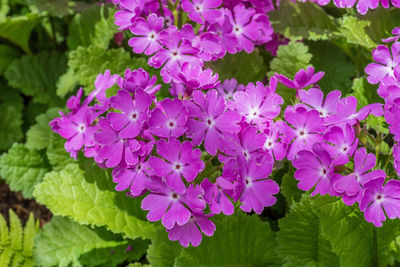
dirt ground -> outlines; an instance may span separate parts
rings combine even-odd
[[[25,225],[25,223],[28,219],[31,212],[33,212],[35,218],[39,220],[41,226],[42,226],[51,219],[52,215],[50,211],[44,206],[39,204],[32,199],[25,199],[20,192],[16,192],[10,191],[9,186],[3,182],[0,181],[0,212],[6,219],[8,222],[9,213],[9,209],[12,209],[18,216],[21,220],[23,225]]]

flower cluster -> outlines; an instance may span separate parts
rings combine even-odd
[[[166,1],[114,0],[119,9],[115,16],[115,23],[123,30],[129,30],[134,36],[128,41],[134,52],[149,55],[148,64],[159,69],[163,82],[169,84],[172,97],[158,100],[156,94],[161,87],[156,78],[142,69],[126,70],[123,76],[113,75],[108,71],[97,76],[94,90],[82,101],[82,88],[66,102],[69,112],[50,122],[51,128],[66,140],[65,148],[75,159],[81,150],[87,158],[91,158],[102,168],[111,168],[117,191],[127,191],[129,197],[142,197],[141,208],[147,211],[147,219],[152,222],[161,221],[171,240],[177,240],[184,246],[200,244],[203,234],[211,237],[216,229],[211,217],[217,214],[233,215],[235,204],[246,212],[262,213],[265,208],[275,204],[279,187],[270,174],[281,165],[275,163],[287,159],[296,169],[295,176],[299,189],[317,194],[341,197],[346,205],[352,205],[357,202],[365,215],[366,220],[380,227],[385,219],[384,210],[390,219],[400,217],[400,182],[391,179],[384,185],[386,173],[376,168],[376,158],[360,140],[360,123],[370,115],[385,117],[397,142],[400,138],[400,112],[398,108],[400,103],[400,45],[397,37],[389,38],[387,42],[395,41],[390,52],[386,46],[379,46],[374,52],[374,58],[378,63],[370,64],[366,69],[370,83],[381,83],[379,93],[387,101],[384,107],[380,104],[371,104],[358,110],[356,97],[342,97],[340,91],[331,92],[325,96],[316,84],[325,75],[311,67],[299,71],[292,80],[279,73],[270,78],[268,85],[259,82],[242,85],[233,78],[221,82],[211,69],[204,69],[204,62],[220,59],[227,53],[252,52],[255,46],[276,47],[269,42],[275,38],[282,39],[272,31],[266,12],[273,9],[272,2],[252,0],[234,1],[210,0],[185,0],[175,3],[175,10],[169,10]],[[278,82],[296,91],[296,102],[282,110],[283,99],[276,91]],[[395,168],[400,172],[400,146],[396,144],[393,150]],[[181,25],[183,10],[194,23]]]
[[[388,8],[392,6],[399,8],[400,8],[400,2],[397,0],[386,1],[374,0],[341,0],[333,0],[334,5],[339,8],[351,8],[356,5],[357,10],[360,14],[365,15],[368,11],[370,9],[376,9],[380,5],[384,8]],[[331,1],[332,0],[311,0],[309,1],[314,2],[322,6],[328,5]],[[304,0],[300,0],[298,1],[305,2],[305,0]]]

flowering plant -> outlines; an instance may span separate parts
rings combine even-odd
[[[30,170],[35,168],[41,171],[25,175],[27,180],[38,177],[34,182],[9,184],[50,208],[56,217],[39,234],[34,256],[39,265],[73,264],[92,265],[142,260],[156,266],[261,265],[299,265],[312,264],[325,266],[390,265],[399,260],[400,210],[400,96],[400,17],[398,2],[363,1],[343,2],[316,1],[302,3],[250,0],[236,1],[214,0],[151,1],[139,0],[112,0],[85,11],[96,18],[93,31],[85,37],[78,36],[67,38],[69,67],[58,79],[58,96],[67,97],[65,109],[55,108],[52,102],[44,102],[51,107],[28,131],[26,145],[16,144],[0,158],[0,175],[10,181],[22,171],[15,168],[15,159],[26,153]],[[61,258],[45,255],[60,224],[69,227],[61,231],[85,232],[86,243],[92,238],[98,241],[79,252],[60,252]],[[5,74],[11,86],[21,86],[15,78],[24,59],[15,61]],[[74,16],[73,32],[87,27],[79,13]],[[94,254],[115,248],[119,256],[102,257],[96,262]],[[352,8],[356,4],[357,16],[336,8]],[[137,259],[132,258],[133,252],[141,255]]]

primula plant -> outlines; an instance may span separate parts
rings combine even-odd
[[[398,266],[400,262],[400,1],[348,1],[200,0],[120,0],[100,1],[31,0],[27,3],[11,0],[0,5],[0,56],[2,126],[0,130],[0,147],[4,152],[0,158],[0,176],[10,188],[47,207],[54,216],[30,232],[27,244],[10,241],[6,222],[0,241],[0,266],[38,265],[43,266],[245,266]],[[12,213],[10,236],[15,232],[16,214]],[[31,216],[24,231],[33,227],[35,219]]]

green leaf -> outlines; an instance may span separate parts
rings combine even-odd
[[[146,256],[149,262],[153,266],[162,267],[166,267],[173,266],[176,258],[180,255],[182,249],[181,245],[177,242],[173,242],[168,239],[168,233],[164,229],[160,229],[152,239],[151,245],[149,247],[147,251],[147,255]]]
[[[43,158],[39,152],[27,149],[23,144],[14,144],[9,151],[0,157],[0,175],[9,185],[11,190],[16,191],[21,191],[26,198],[31,198],[33,190],[35,185],[41,182],[45,174],[48,170],[46,166]]]
[[[377,46],[377,45],[370,37],[366,32],[365,28],[371,25],[371,21],[361,20],[356,17],[346,15],[339,19],[340,26],[339,33],[345,38],[348,43],[355,44],[366,48],[371,49]]]
[[[263,57],[260,54],[259,50],[255,49],[253,53],[249,54],[245,52],[241,52],[233,55],[228,54],[218,61],[206,63],[206,68],[212,68],[215,73],[218,73],[220,80],[235,78],[238,82],[242,84],[246,84],[250,82],[262,81],[264,77],[267,70],[267,66],[264,63]]]
[[[1,0],[0,5],[0,23],[4,22],[6,19],[6,17],[10,9],[9,5],[8,4],[8,0]]]
[[[33,240],[38,230],[38,225],[35,221],[33,214],[31,213],[27,222],[24,229],[23,229],[20,221],[17,215],[10,209],[9,211],[10,225],[10,230],[8,227],[6,221],[3,216],[0,216],[0,266],[10,266],[14,267],[21,266],[35,266],[32,255],[33,247]]]
[[[82,224],[88,225],[103,226],[115,233],[120,233],[127,237],[134,239],[139,237],[146,238],[151,238],[154,234],[156,226],[145,220],[140,208],[140,200],[127,198],[124,193],[115,191],[111,182],[111,177],[105,176],[105,171],[95,166],[87,169],[86,174],[81,170],[77,164],[69,164],[60,172],[53,172],[46,174],[42,183],[36,186],[33,194],[38,202],[44,204],[56,215],[67,216]]]
[[[2,75],[13,60],[19,57],[20,53],[12,47],[7,45],[0,44],[0,75]]]
[[[27,136],[26,147],[30,149],[34,149],[39,150],[46,148],[50,145],[49,141],[54,133],[52,131],[48,123],[53,119],[60,116],[58,112],[62,108],[52,108],[43,113],[36,117],[36,124],[30,127],[30,128],[27,132]]]
[[[69,13],[69,9],[68,5],[69,1],[67,0],[29,0],[27,2],[29,5],[33,5],[36,12],[36,10],[40,13],[44,13],[44,15],[48,14],[53,16],[62,17],[68,14]]]
[[[304,69],[310,66],[312,66],[310,62],[312,58],[312,54],[310,54],[308,46],[301,42],[291,41],[288,45],[284,45],[280,46],[277,52],[277,56],[270,62],[270,70],[268,73],[269,78],[275,74],[275,73],[282,74],[289,78],[289,79],[293,79],[295,75],[300,69]],[[276,92],[285,100],[284,107],[290,104],[295,98],[296,93],[294,89],[278,84]]]
[[[94,249],[115,247],[123,244],[127,244],[127,241],[119,240],[116,238],[109,238],[105,239],[100,233],[86,226],[81,225],[67,218],[64,217],[54,216],[51,221],[44,226],[42,231],[37,236],[35,240],[35,247],[34,256],[37,264],[43,266],[51,266],[55,265],[62,266],[69,266],[70,263],[77,264],[80,256]]]
[[[289,213],[283,218],[279,220],[279,227],[280,231],[277,234],[277,238],[278,246],[277,251],[280,257],[283,258],[284,264],[288,266],[339,266],[339,258],[332,252],[330,242],[323,237],[320,232],[320,220],[318,214],[313,210],[309,196],[303,195],[300,202],[294,204],[291,208]]]
[[[370,24],[365,30],[366,34],[376,43],[381,43],[381,39],[391,36],[391,32],[393,28],[400,26],[400,8],[385,9],[381,7],[379,7],[372,12],[368,12],[365,16],[358,15],[358,19],[369,22]]]
[[[68,68],[67,72],[60,76],[59,80],[57,82],[57,95],[61,97],[65,97],[66,95],[74,90],[78,84],[78,81],[76,76],[72,68]]]
[[[67,60],[64,54],[53,51],[54,52],[42,52],[33,56],[23,56],[21,59],[13,61],[5,73],[5,75],[9,85],[20,90],[23,94],[34,97],[33,100],[37,103],[47,104],[54,106],[63,102],[56,94],[56,84],[58,79],[66,70],[66,66]]]
[[[268,13],[272,26],[276,32],[282,33],[287,37],[291,39],[325,40],[336,37],[337,24],[333,18],[325,12],[325,10],[316,4],[311,2],[301,3],[295,3],[289,0],[280,1],[280,6],[279,8]]]
[[[191,247],[182,250],[181,254],[176,260],[175,267],[188,266],[258,266],[279,265],[280,261],[275,251],[276,243],[273,232],[271,230],[268,223],[260,221],[259,217],[255,215],[251,216],[245,214],[239,211],[235,215],[229,216],[223,216],[224,219],[216,220],[216,231],[213,236],[209,238],[205,237],[198,248]]]
[[[325,73],[324,77],[318,83],[323,91],[327,93],[334,90],[340,90],[344,94],[350,91],[351,86],[353,77],[357,74],[357,70],[343,51],[329,42],[320,41],[316,42],[309,42],[306,44],[310,47],[310,52],[313,56],[311,61],[312,65],[316,68],[316,71],[324,71]]]
[[[67,141],[57,134],[53,133],[51,133],[50,138],[48,141],[48,146],[46,152],[47,157],[50,163],[55,171],[59,171],[69,164],[74,162],[76,161],[72,158],[71,158],[68,152],[67,153],[64,146],[65,142]]]
[[[118,30],[116,25],[114,23],[114,18],[112,10],[105,7],[105,5],[93,5],[91,8],[86,10],[81,13],[77,13],[74,17],[69,27],[69,35],[67,41],[68,46],[70,50],[75,50],[80,46],[87,47],[91,45],[95,45],[100,47],[104,49],[108,47],[110,41]]]
[[[41,22],[41,18],[36,14],[29,14],[25,16],[19,16],[7,17],[6,20],[0,23],[0,37],[7,39],[19,46],[26,52],[30,55],[29,40],[32,31],[35,26]]]
[[[79,47],[76,51],[71,52],[68,64],[73,70],[78,80],[80,85],[84,86],[85,93],[87,94],[94,89],[94,83],[97,75],[108,69],[110,70],[112,74],[118,74],[123,75],[126,68],[135,69],[141,67],[145,69],[148,68],[144,58],[131,58],[130,54],[123,49],[113,49],[107,50],[97,46],[91,46],[87,48]]]
[[[22,124],[22,118],[23,100],[21,96],[16,91],[11,88],[7,87],[0,87],[0,112],[1,116],[0,125],[0,150],[5,150],[9,148],[15,142],[20,141],[23,137],[23,133],[21,128]]]
[[[282,178],[282,181],[280,186],[281,188],[281,192],[286,199],[286,200],[290,206],[291,205],[299,201],[300,200],[303,193],[297,186],[298,181],[294,178],[294,171],[293,167],[289,167],[288,171],[286,172]]]
[[[79,257],[79,262],[84,266],[117,266],[124,262],[128,262],[137,261],[141,259],[146,252],[147,247],[149,242],[146,240],[138,239],[131,241],[127,244],[111,248],[113,249],[107,248],[95,249]]]
[[[363,215],[358,209],[358,205],[347,206],[343,203],[340,198],[335,198],[328,196],[323,197],[318,197],[314,200],[313,205],[320,217],[320,222],[323,236],[331,242],[333,252],[340,256],[340,260],[341,266],[386,266],[394,263],[395,254],[400,252],[396,248],[395,243],[400,233],[400,224],[398,220],[394,221],[390,220],[384,223],[383,227],[377,228],[371,223],[366,222]]]

